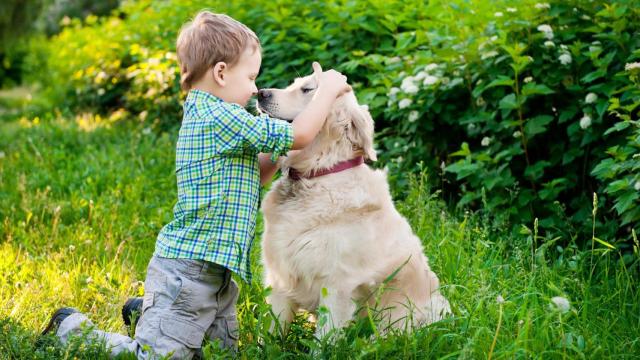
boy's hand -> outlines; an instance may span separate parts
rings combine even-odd
[[[351,86],[347,85],[347,77],[335,70],[331,69],[327,71],[323,72],[319,62],[313,62],[312,66],[314,71],[314,75],[316,76],[318,83],[316,94],[332,94],[333,98],[338,97],[352,90]]]

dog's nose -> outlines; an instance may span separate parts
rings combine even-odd
[[[258,100],[263,100],[267,99],[271,97],[271,92],[267,90],[262,89],[258,91]]]

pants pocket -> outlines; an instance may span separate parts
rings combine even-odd
[[[205,332],[201,327],[194,323],[177,318],[172,318],[162,317],[160,320],[160,329],[162,334],[192,349],[196,349],[201,347]]]

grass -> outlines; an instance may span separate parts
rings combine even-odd
[[[167,133],[150,132],[141,126],[87,115],[75,119],[40,121],[25,120],[0,123],[0,359],[84,359],[107,358],[102,347],[74,344],[64,349],[52,336],[37,344],[38,334],[58,306],[74,306],[87,313],[100,329],[127,333],[118,311],[127,297],[143,293],[142,283],[158,229],[170,219],[175,196],[174,155],[175,129]],[[373,337],[375,324],[364,318],[355,322],[332,342],[314,339],[312,325],[299,317],[286,339],[267,333],[271,318],[263,299],[267,292],[256,279],[252,285],[242,283],[238,311],[241,327],[240,358],[415,358],[510,359],[514,358],[561,359],[634,358],[640,354],[640,295],[638,289],[640,258],[638,252],[623,254],[598,242],[592,246],[591,239],[548,239],[539,235],[544,231],[531,224],[517,239],[506,235],[509,229],[493,229],[488,219],[476,214],[451,215],[429,188],[425,176],[416,176],[408,188],[394,190],[403,195],[397,206],[417,233],[451,303],[455,316],[412,333],[396,333],[383,338]],[[571,308],[563,313],[552,303],[554,296],[568,299]],[[204,347],[206,357],[231,356],[218,351],[213,343]],[[254,249],[254,272],[260,275],[259,246]]]

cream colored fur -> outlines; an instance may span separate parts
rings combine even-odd
[[[262,209],[265,222],[262,243],[262,259],[265,271],[264,280],[266,286],[273,287],[268,299],[285,330],[298,308],[313,311],[324,305],[329,311],[329,320],[316,331],[320,337],[331,329],[345,326],[357,310],[357,305],[368,305],[382,311],[381,332],[391,327],[407,329],[439,320],[450,311],[449,302],[440,294],[438,277],[431,271],[420,241],[413,233],[407,221],[395,209],[390,194],[385,172],[371,169],[365,164],[341,172],[313,178],[294,181],[286,176],[288,169],[293,168],[307,175],[314,169],[329,168],[339,162],[362,155],[371,160],[376,159],[373,143],[373,121],[368,111],[358,105],[354,93],[350,92],[338,99],[320,133],[310,146],[281,161],[284,176],[275,182],[263,201]],[[293,119],[312,97],[316,79],[312,75],[297,80],[286,89],[267,89],[269,97],[260,100],[258,107],[274,117]],[[398,269],[398,272],[382,291],[383,281]]]

